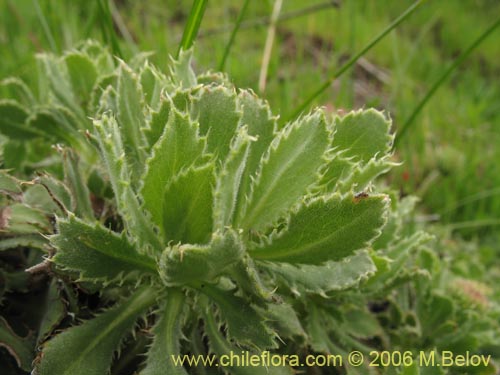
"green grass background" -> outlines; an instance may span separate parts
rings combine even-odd
[[[500,29],[496,29],[443,84],[414,121],[397,148],[394,159],[404,162],[386,178],[403,194],[416,194],[421,197],[422,219],[440,222],[467,237],[477,237],[495,243],[500,222]],[[396,133],[432,85],[446,69],[500,14],[500,2],[493,0],[424,1],[420,8],[372,49],[351,69],[314,101],[314,105],[325,106],[329,111],[373,107],[390,112]],[[151,60],[164,69],[170,56],[176,54],[192,1],[157,0],[141,1],[114,0],[108,3],[102,0],[0,0],[0,78],[19,75],[29,83],[36,85],[34,53],[45,51],[62,52],[83,39],[92,38],[106,42],[114,52],[128,58],[140,51],[152,51]],[[266,91],[261,93],[285,119],[345,62],[369,42],[413,2],[404,0],[345,0],[336,2],[321,0],[284,0],[270,60]],[[252,87],[257,93],[264,46],[268,31],[266,23],[271,14],[274,0],[250,1],[225,64],[225,70],[238,87]],[[195,66],[198,71],[215,70],[219,65],[244,1],[213,0],[208,3],[195,45]]]

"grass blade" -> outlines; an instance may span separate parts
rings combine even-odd
[[[194,0],[184,31],[180,45],[178,50],[177,57],[178,57],[181,50],[186,50],[190,48],[193,44],[198,32],[201,21],[203,18],[205,10],[207,4],[207,0]]]
[[[52,52],[57,53],[58,49],[53,35],[47,22],[47,20],[41,8],[38,0],[33,0],[33,6],[35,10],[37,17],[39,20],[41,24],[43,31],[52,51]]]
[[[460,64],[465,61],[472,52],[500,25],[500,18],[499,18],[484,32],[465,50],[462,53],[448,68],[438,79],[432,86],[427,93],[408,118],[397,135],[394,144],[395,147],[402,138],[403,138],[407,131],[421,111],[426,104],[439,88]]]
[[[500,220],[498,219],[486,219],[482,220],[475,220],[459,222],[449,224],[445,226],[445,228],[452,231],[456,230],[473,228],[477,228],[495,226],[500,226]]]
[[[339,77],[350,68],[366,53],[372,48],[388,34],[412,14],[425,0],[418,0],[390,24],[378,35],[360,51],[349,59],[345,64],[335,71],[331,77],[324,83],[307,99],[306,99],[288,119],[290,121],[297,117],[320,95]]]
[[[335,0],[328,0],[321,3],[309,5],[299,9],[281,13],[277,19],[277,23],[288,21],[305,16],[331,8],[339,8],[340,4]],[[239,28],[244,29],[256,28],[260,27],[267,26],[271,23],[271,17],[266,16],[264,17],[259,17],[250,19],[247,21],[242,22]],[[224,25],[222,26],[214,27],[206,30],[197,37],[199,38],[203,38],[225,33],[231,31],[231,27]]]
[[[99,0],[98,4],[101,15],[102,25],[102,30],[103,38],[106,43],[111,45],[112,50],[115,55],[123,59],[123,55],[119,45],[118,38],[114,28],[114,23],[113,18],[108,1],[112,0]]]
[[[245,0],[245,1],[239,14],[229,40],[227,44],[225,49],[224,54],[219,65],[219,71],[223,71],[225,66],[226,61],[233,43],[236,35],[241,25],[242,20],[246,12],[249,2],[249,0]]]

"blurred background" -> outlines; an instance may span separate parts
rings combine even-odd
[[[431,89],[447,70],[500,15],[500,2],[495,0],[448,0],[425,2],[407,19],[362,57],[312,103],[332,111],[372,107],[385,110],[391,115],[396,134],[406,125],[408,130],[399,138],[394,158],[403,164],[385,177],[403,195],[414,194],[420,197],[421,220],[434,221],[466,238],[479,238],[483,244],[497,247],[500,214],[500,27],[487,37],[438,87],[433,96]],[[195,45],[194,63],[197,72],[223,69],[238,87],[250,87],[268,100],[274,110],[286,118],[337,70],[410,6],[413,1],[399,0],[327,0],[285,0],[280,4],[271,0],[247,1],[213,0],[208,3]],[[139,52],[151,52],[150,60],[165,70],[171,55],[175,55],[192,5],[192,1],[154,0],[144,1],[104,0],[0,0],[0,79],[20,75],[26,82],[36,85],[34,52],[50,51],[59,53],[85,39],[95,39],[107,43],[115,54],[127,59]],[[241,14],[241,23],[226,60],[222,61],[236,21]],[[264,53],[266,41],[275,32],[269,53]],[[429,99],[421,111],[414,112],[425,97]],[[277,22],[270,22],[273,11]]]

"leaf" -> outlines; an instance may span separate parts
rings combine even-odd
[[[22,156],[28,153],[27,149],[28,143],[20,140],[5,140],[0,148],[0,154],[3,159],[3,163],[2,168],[9,169],[22,170],[27,163],[26,158]]]
[[[101,120],[94,121],[98,141],[103,161],[108,173],[115,196],[118,211],[122,216],[128,232],[133,235],[134,240],[138,242],[141,249],[145,246],[151,246],[153,250],[158,252],[162,250],[163,246],[158,238],[150,221],[146,217],[140,206],[138,198],[130,185],[130,172],[125,155],[119,129],[115,119],[104,115]]]
[[[399,165],[398,163],[390,162],[387,158],[379,159],[372,158],[365,165],[361,166],[359,164],[338,184],[337,191],[344,193],[352,191],[359,192],[363,192],[368,186],[371,183],[379,176],[389,171],[393,167]]]
[[[0,86],[7,89],[7,91],[11,93],[11,98],[18,100],[26,107],[32,107],[35,103],[35,99],[32,92],[25,82],[20,79],[16,77],[9,77],[0,81]]]
[[[412,361],[412,363],[408,366],[403,366],[403,367],[399,373],[398,375],[420,375],[419,364],[418,366],[418,361]]]
[[[182,39],[179,46],[178,55],[184,50],[187,50],[192,47],[193,44],[196,39],[199,28],[205,12],[206,6],[208,2],[207,0],[195,0],[191,8],[184,30],[183,34]]]
[[[23,195],[23,203],[31,208],[40,210],[48,215],[53,215],[61,213],[61,210],[44,187],[38,184],[33,184],[30,182],[28,186]]]
[[[201,73],[196,76],[198,86],[199,85],[209,85],[213,84],[225,86],[229,87],[232,86],[231,80],[227,74],[223,72],[216,72],[209,70],[211,71],[206,71]]]
[[[218,306],[218,310],[221,316],[221,320],[226,324],[227,336],[238,344],[263,350],[267,348],[273,348],[277,347],[274,338],[275,334],[264,324],[262,316],[258,313],[242,298],[234,295],[232,291],[223,290],[209,284],[207,284],[199,291],[206,295]]]
[[[101,98],[104,92],[110,87],[116,87],[118,78],[117,73],[111,73],[113,74],[99,76],[95,83],[93,88],[88,106],[88,113],[95,113],[99,112],[100,107],[101,103]]]
[[[265,311],[262,312],[271,325],[275,327],[280,336],[281,339],[285,338],[294,339],[298,337],[305,339],[307,336],[297,314],[291,305],[287,303],[269,303]]]
[[[25,371],[31,371],[31,363],[33,359],[34,343],[33,337],[30,334],[26,337],[19,337],[12,329],[4,318],[0,316],[0,346],[6,349],[14,358],[21,369]]]
[[[56,336],[44,345],[40,361],[36,366],[37,375],[73,375],[108,374],[114,352],[118,350],[123,337],[132,330],[138,317],[146,311],[155,301],[155,294],[148,288],[143,288],[136,291],[132,296],[108,310],[76,327],[72,327]]]
[[[125,63],[121,62],[118,77],[117,89],[118,107],[117,119],[120,129],[126,155],[132,170],[136,176],[130,176],[132,180],[138,179],[142,170],[146,156],[145,151],[146,141],[141,130],[146,127],[145,118],[143,111],[144,98],[138,77],[135,74]]]
[[[324,318],[324,311],[322,310],[313,303],[308,305],[308,314],[306,324],[306,331],[309,335],[309,346],[316,352],[340,355],[345,358],[347,352],[333,343],[330,334],[331,329]]]
[[[149,154],[164,132],[165,132],[168,125],[169,116],[172,110],[172,104],[169,100],[163,99],[160,104],[158,110],[154,112],[152,112],[151,119],[149,122],[149,126],[143,131],[147,139],[149,147]]]
[[[445,324],[454,318],[456,307],[451,297],[437,294],[438,293],[433,293],[425,300],[421,300],[417,307],[417,312],[421,327],[423,337],[433,337],[433,333],[437,332],[447,325]],[[455,327],[448,327],[454,331]]]
[[[20,140],[31,139],[42,135],[34,129],[32,129],[26,125],[26,121],[29,115],[28,110],[16,102],[11,100],[0,100],[0,133],[10,138]]]
[[[372,158],[376,156],[383,157],[390,151],[394,137],[389,133],[391,125],[390,121],[386,119],[383,113],[372,109],[352,112],[340,118],[336,118],[335,123],[335,132],[332,145],[337,151],[343,150],[342,155],[347,158],[352,158],[356,161],[368,162]]]
[[[89,148],[83,135],[79,130],[89,129],[90,121],[86,120],[83,124],[79,122],[69,110],[64,107],[57,105],[52,105],[49,107],[42,107],[36,110],[27,120],[27,125],[32,129],[42,135],[47,140],[55,142],[60,142],[77,149],[83,152],[90,153]]]
[[[255,262],[245,253],[241,260],[233,265],[227,272],[229,276],[238,286],[238,288],[250,298],[252,302],[260,306],[267,306],[267,302],[271,301],[273,297],[274,292],[264,283],[268,281],[262,278],[257,267],[255,266]]]
[[[66,65],[62,63],[59,58],[49,54],[38,54],[37,59],[40,67],[42,71],[38,73],[45,79],[50,90],[59,103],[68,108],[80,121],[85,122],[86,120],[85,114],[82,108],[78,103],[73,92]],[[45,103],[49,103],[49,98],[43,98]]]
[[[352,174],[354,169],[358,164],[348,159],[342,157],[340,153],[336,152],[331,156],[329,157],[329,161],[322,167],[323,171],[322,172],[320,182],[317,184],[322,188],[322,192],[338,192],[338,189],[342,181]]]
[[[94,213],[90,198],[90,193],[85,180],[84,180],[80,166],[81,165],[77,155],[70,149],[65,149],[63,152],[63,163],[65,179],[66,182],[71,191],[71,207],[78,216],[84,219],[90,220],[94,220]]]
[[[239,94],[237,100],[238,107],[242,114],[240,121],[240,126],[246,126],[248,130],[248,134],[256,139],[251,144],[245,167],[241,179],[239,197],[237,201],[236,213],[236,217],[240,217],[240,212],[244,207],[250,193],[251,180],[256,177],[260,162],[263,156],[274,138],[276,127],[276,118],[272,116],[268,104],[259,99],[252,91],[243,90]]]
[[[205,246],[197,245],[176,245],[168,247],[164,252],[160,262],[160,275],[167,286],[184,285],[189,285],[198,280],[213,282],[215,278],[224,273],[228,268],[241,260],[244,253],[245,249],[238,236],[234,231],[228,229],[223,233],[214,233],[210,244]]]
[[[103,75],[108,75],[112,73],[115,69],[115,62],[114,57],[110,52],[108,47],[102,45],[98,42],[91,40],[85,40],[82,44],[79,50],[90,57],[94,63],[98,72]]]
[[[349,319],[345,319],[342,325],[343,330],[350,335],[360,339],[370,339],[383,334],[383,330],[375,315],[364,306],[361,308],[353,308],[346,311],[345,315]]]
[[[151,108],[156,111],[158,110],[162,102],[160,99],[162,90],[166,87],[168,87],[168,82],[166,77],[157,69],[153,66],[146,62],[141,72],[140,77],[141,85],[143,89],[144,93],[144,97],[146,101]]]
[[[5,291],[25,293],[28,293],[33,283],[33,279],[31,274],[21,269],[11,272],[3,272],[3,282],[4,282],[3,286]]]
[[[144,201],[144,206],[151,214],[152,219],[161,229],[164,234],[171,232],[163,232],[165,226],[163,212],[166,199],[171,199],[165,193],[166,185],[171,184],[178,175],[196,163],[202,161],[202,154],[204,147],[204,140],[197,136],[198,127],[196,123],[191,122],[188,117],[181,114],[174,109],[172,109],[167,123],[163,124],[164,130],[162,135],[153,148],[152,155],[148,160],[141,193]],[[185,181],[184,183],[191,185],[191,181]],[[180,212],[180,216],[173,219],[176,220],[184,214]],[[184,190],[184,186],[180,187]],[[210,190],[210,186],[206,186]]]
[[[99,98],[97,105],[96,110],[97,115],[105,114],[111,113],[114,114],[118,113],[118,94],[114,86],[109,85],[103,90],[102,94]],[[99,118],[98,116],[95,118]]]
[[[378,257],[381,264],[381,269],[379,269],[372,279],[367,282],[368,286],[376,286],[385,294],[390,285],[395,283],[402,273],[409,271],[405,266],[412,253],[433,239],[433,236],[427,233],[421,231],[417,231],[411,235],[392,244],[386,250],[387,255],[390,259]]]
[[[20,203],[16,203],[9,206],[3,207],[0,211],[0,231],[7,231],[11,234],[19,234],[48,233],[52,232],[52,225],[49,220],[49,219],[45,213],[39,210]]]
[[[12,249],[19,247],[26,247],[31,248],[44,249],[48,242],[45,238],[40,235],[36,234],[27,235],[19,236],[8,238],[2,238],[0,241],[0,251]]]
[[[61,298],[58,283],[56,279],[52,279],[49,286],[46,299],[45,307],[45,311],[41,319],[38,332],[38,336],[36,342],[39,344],[43,342],[54,330],[67,315],[67,309]]]
[[[200,167],[192,167],[181,173],[169,182],[165,188],[163,202],[163,228],[165,235],[167,241],[171,241],[183,243],[206,243],[210,238],[212,231],[212,188],[214,184],[214,167],[213,162]]]
[[[86,107],[90,99],[91,93],[98,76],[98,73],[92,60],[84,54],[79,52],[70,52],[64,56],[64,61],[66,65],[70,81],[73,91],[79,98],[79,102],[82,107]]]
[[[197,86],[187,90],[179,89],[176,90],[169,96],[175,108],[183,113],[189,113],[190,106],[194,99],[194,95],[200,90],[201,86]]]
[[[183,313],[185,306],[184,302],[185,298],[181,291],[172,288],[168,290],[165,302],[158,314],[160,316],[152,331],[154,336],[152,344],[147,352],[146,366],[140,373],[140,375],[162,375],[166,374],[181,375],[188,375],[182,366],[175,366],[172,361],[172,356],[180,355],[180,340],[182,337],[182,321],[184,317]]]
[[[81,280],[98,281],[112,281],[121,280],[131,273],[156,273],[156,265],[153,259],[139,253],[129,241],[123,235],[119,236],[97,223],[92,226],[70,215],[68,220],[58,220],[58,234],[51,237],[51,243],[58,250],[53,260],[59,267],[72,272],[78,272]]]
[[[287,290],[291,290],[294,294],[299,295],[306,293],[312,293],[324,296],[331,292],[344,290],[357,285],[362,281],[372,276],[376,271],[375,266],[370,256],[365,252],[361,252],[357,254],[337,262],[330,261],[318,266],[316,265],[294,265],[286,263],[264,262],[258,262],[259,268],[263,270],[283,288]]]
[[[203,86],[193,100],[191,107],[191,116],[199,122],[200,135],[207,137],[207,148],[208,152],[212,153],[221,161],[225,159],[229,151],[231,141],[236,131],[241,114],[237,109],[235,92],[222,86]]]
[[[209,339],[209,346],[212,352],[216,353],[219,358],[224,355],[227,356],[233,353],[236,356],[243,351],[240,348],[230,343],[221,333],[215,320],[210,312],[207,311],[204,313],[205,329]],[[260,364],[258,365],[241,365],[225,366],[223,367],[228,373],[236,375],[253,375],[257,373],[261,374],[278,375],[290,375],[295,372],[288,366],[266,366],[266,363],[257,362]],[[248,355],[261,357],[262,353],[254,352],[250,352]],[[221,364],[216,362],[216,367],[222,367]],[[238,359],[234,359],[235,363]]]
[[[71,193],[67,186],[59,180],[50,175],[42,174],[35,178],[34,182],[38,184],[44,188],[51,199],[59,209],[64,216],[70,210],[72,206],[71,202],[72,198]],[[35,202],[32,202],[31,205],[35,205]]]
[[[8,195],[14,198],[20,198],[22,194],[22,190],[20,186],[21,182],[12,176],[8,175],[8,171],[0,170],[0,193]]]
[[[189,49],[185,49],[180,51],[177,59],[172,59],[171,72],[171,78],[174,84],[184,89],[190,88],[196,86],[197,82],[196,76],[191,66],[191,63],[193,51]]]
[[[277,234],[270,235],[269,243],[250,250],[250,254],[255,259],[294,263],[317,264],[331,260],[336,261],[353,254],[355,250],[364,248],[379,235],[386,221],[386,214],[388,203],[388,197],[384,195],[374,195],[367,197],[348,196],[343,198],[339,195],[333,195],[327,198],[323,197],[317,198],[302,206],[290,215],[286,228]]]
[[[328,134],[323,117],[320,113],[303,118],[285,127],[273,141],[266,155],[262,160],[258,175],[252,182],[252,189],[249,201],[239,221],[239,227],[256,231],[261,231],[278,219],[306,193],[308,187],[318,178],[317,171],[323,161],[323,156],[329,143]]]
[[[251,144],[256,139],[247,135],[246,128],[240,128],[240,131],[234,140],[229,153],[223,165],[221,170],[218,174],[214,196],[214,206],[213,210],[214,216],[214,230],[221,229],[227,226],[232,226],[234,215],[240,194],[241,180],[246,168],[246,164],[248,157]]]
[[[254,173],[258,168],[260,160],[274,138],[276,127],[276,122],[277,118],[272,116],[268,103],[260,99],[251,90],[243,90],[238,93],[237,102],[238,108],[242,115],[240,120],[240,124],[248,127],[248,134],[257,138],[257,139],[252,145],[251,155],[249,159],[250,174]]]

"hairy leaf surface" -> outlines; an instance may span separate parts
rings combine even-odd
[[[204,318],[211,351],[215,353],[219,356],[226,355],[229,353],[240,353],[241,349],[227,341],[227,340],[221,333],[215,320],[209,312],[205,312]],[[272,375],[290,375],[294,373],[290,367],[286,366],[273,366],[267,367],[263,365],[261,366],[229,366],[225,367],[231,374],[238,375],[253,375],[257,373],[260,373]],[[254,352],[249,355],[259,355],[259,352]]]
[[[66,65],[70,81],[73,91],[78,97],[81,106],[86,107],[90,99],[91,93],[98,76],[97,70],[92,60],[86,55],[80,52],[72,52],[64,55],[64,61]]]
[[[9,175],[7,171],[0,170],[0,193],[6,194],[15,197],[20,197],[22,194],[22,190],[20,186],[21,181],[18,180],[12,176]]]
[[[361,197],[352,196],[343,198],[339,195],[334,195],[328,198],[318,198],[303,206],[291,214],[286,228],[276,235],[272,235],[269,244],[252,249],[251,256],[255,259],[294,263],[317,264],[330,260],[339,260],[354,253],[353,251],[366,247],[368,243],[380,234],[381,229],[386,221],[386,213],[388,198],[384,195]]]
[[[160,264],[160,275],[167,286],[189,284],[199,280],[212,282],[218,276],[225,272],[227,268],[240,261],[245,251],[243,245],[235,232],[231,230],[226,230],[225,233],[214,233],[209,245],[175,245],[168,248],[164,251]]]
[[[51,241],[58,251],[53,259],[56,264],[66,270],[78,272],[82,280],[99,280],[110,281],[122,278],[131,272],[156,273],[156,263],[150,258],[137,252],[133,245],[123,236],[118,235],[98,224],[92,226],[70,215],[69,220],[58,220],[58,234],[52,237]]]
[[[143,95],[139,80],[133,71],[125,64],[121,63],[118,79],[118,107],[117,120],[120,126],[123,143],[125,151],[132,169],[136,175],[130,177],[134,179],[138,178],[143,168],[145,159],[145,141],[144,136],[141,130],[146,127],[143,109]]]
[[[276,280],[276,282],[284,288],[290,290],[296,294],[313,293],[325,296],[330,292],[344,290],[352,287],[358,285],[360,281],[366,279],[371,276],[376,272],[376,268],[370,256],[365,251],[344,259],[338,262],[330,261],[320,265],[294,265],[286,263],[266,262],[258,262],[260,267],[268,272],[270,276]]]
[[[37,56],[40,69],[43,73],[39,74],[46,80],[46,88],[50,89],[51,94],[56,98],[59,103],[71,110],[76,117],[80,120],[85,120],[85,116],[84,111],[76,99],[74,91],[72,89],[66,65],[61,59],[50,54],[41,54]],[[50,98],[48,96],[40,98],[48,103]]]
[[[233,219],[240,195],[241,181],[247,165],[247,161],[251,144],[255,139],[248,135],[245,128],[241,128],[240,132],[232,144],[231,149],[225,161],[221,170],[218,174],[214,196],[214,230],[222,229],[226,226],[231,226],[233,223]]]
[[[315,114],[288,125],[273,141],[265,157],[262,161],[258,176],[252,183],[252,190],[248,204],[238,224],[241,228],[259,231],[264,229],[279,218],[306,193],[307,189],[317,178],[317,170],[323,162],[323,156],[329,143],[328,134],[322,114]]]
[[[231,141],[237,128],[241,113],[237,111],[236,100],[236,95],[233,91],[222,86],[204,86],[200,91],[193,99],[191,110],[192,117],[198,121],[200,125],[200,134],[207,137],[207,147],[208,151],[216,155],[219,160],[224,160],[229,151]]]
[[[118,350],[123,337],[129,332],[131,332],[138,317],[148,309],[155,301],[155,294],[148,288],[142,288],[134,293],[131,297],[92,319],[78,326],[70,328],[47,342],[44,347],[43,355],[37,367],[39,375],[73,375],[108,374],[114,352]]]
[[[30,371],[31,367],[31,363],[34,357],[33,352],[34,340],[32,336],[21,337],[16,334],[4,318],[0,316],[0,346],[7,350],[15,359],[19,367],[26,371]]]
[[[338,151],[343,150],[343,157],[350,158],[366,162],[377,155],[382,156],[388,153],[392,145],[393,137],[389,132],[391,124],[381,112],[371,109],[348,113],[345,117],[335,119],[335,132],[333,140],[333,147]]]
[[[144,131],[145,136],[148,142],[148,154],[151,156],[150,154],[153,147],[158,141],[164,132],[167,125],[172,108],[172,103],[168,100],[161,100],[160,106],[157,110],[152,113],[149,125]]]
[[[164,191],[163,206],[163,228],[167,241],[171,241],[183,243],[200,244],[208,242],[212,231],[212,189],[214,185],[214,167],[213,162],[200,167],[193,167],[180,174],[167,185]]]
[[[43,135],[35,129],[33,129],[26,125],[26,121],[29,115],[28,110],[16,102],[11,100],[0,100],[0,133],[12,139],[25,140]]]
[[[115,119],[104,115],[101,120],[94,121],[94,125],[97,132],[97,138],[103,161],[108,173],[115,197],[119,213],[125,218],[125,223],[128,231],[134,233],[135,239],[141,245],[151,245],[155,251],[160,251],[163,247],[158,238],[151,223],[146,217],[140,206],[140,203],[137,196],[130,185],[130,170],[128,166],[119,129]]]
[[[197,78],[191,66],[191,61],[193,52],[192,48],[188,50],[181,50],[177,60],[172,59],[171,72],[171,78],[174,83],[178,86],[185,88],[189,88],[195,86],[197,83]]]
[[[238,344],[256,348],[262,350],[277,347],[274,338],[275,334],[270,330],[262,320],[261,316],[242,298],[234,295],[232,291],[223,290],[207,284],[199,290],[208,296],[218,307],[222,320],[226,325],[228,337],[232,339]]]
[[[151,214],[153,220],[163,231],[164,227],[164,221],[163,211],[166,198],[172,201],[176,201],[175,195],[165,195],[165,187],[170,183],[178,176],[180,172],[186,170],[198,161],[201,161],[203,150],[205,145],[204,140],[198,137],[198,124],[191,121],[188,117],[183,115],[174,109],[172,109],[167,123],[162,125],[166,128],[161,137],[154,147],[151,158],[147,162],[147,167],[141,192],[144,200],[144,206]],[[183,182],[190,185],[196,181],[183,180]],[[159,121],[163,116],[154,118],[155,121]],[[171,233],[168,229],[164,234]],[[209,188],[206,184],[202,187]],[[192,185],[193,189],[198,186]]]
[[[249,135],[254,138],[249,150],[245,168],[244,169],[241,178],[239,197],[237,201],[236,213],[236,217],[240,216],[240,212],[244,207],[250,194],[251,180],[255,178],[262,158],[274,138],[276,127],[276,118],[272,116],[271,112],[267,103],[260,100],[252,91],[241,91],[238,96],[238,104],[239,108],[242,113],[240,124],[247,127]]]

